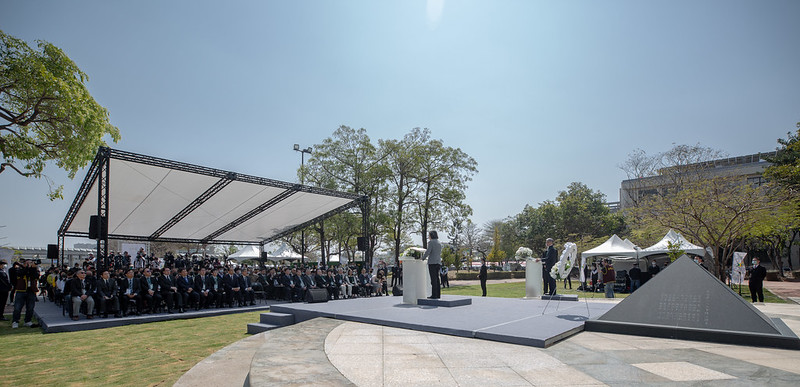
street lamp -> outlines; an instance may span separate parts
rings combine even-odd
[[[294,144],[293,150],[301,153],[301,163],[300,184],[303,185],[304,183],[304,156],[306,153],[311,154],[312,152],[312,147],[308,147],[305,149],[300,149],[300,144]],[[304,264],[305,249],[304,232],[304,228],[301,232],[301,264],[305,265]]]

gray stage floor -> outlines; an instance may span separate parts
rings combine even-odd
[[[472,298],[472,305],[453,307],[418,306],[402,304],[402,297],[379,297],[332,301],[325,303],[308,304],[302,303],[273,305],[270,311],[293,314],[297,323],[317,317],[325,317],[422,331],[526,345],[544,348],[583,330],[584,321],[601,315],[617,304],[604,302],[568,301],[549,301],[483,297],[470,297],[446,295],[442,299]]]
[[[44,333],[69,332],[97,329],[133,324],[137,324],[178,319],[187,319],[253,311],[268,310],[275,301],[270,301],[258,303],[254,306],[212,309],[196,311],[188,310],[184,313],[160,313],[149,315],[123,317],[119,318],[112,317],[104,318],[96,317],[88,321],[82,313],[79,321],[72,321],[68,315],[62,316],[62,308],[51,302],[36,302],[35,312]]]

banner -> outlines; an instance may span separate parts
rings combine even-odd
[[[731,283],[739,284],[740,285],[743,283],[746,271],[746,268],[744,264],[744,258],[746,257],[746,253],[742,252],[734,252],[733,259],[731,275]]]

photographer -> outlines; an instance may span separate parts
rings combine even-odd
[[[9,273],[11,283],[14,287],[14,308],[12,320],[12,328],[18,328],[22,308],[24,305],[26,309],[25,318],[25,326],[34,327],[32,321],[38,288],[37,286],[39,277],[38,262],[30,260],[24,260],[21,266],[13,267]]]

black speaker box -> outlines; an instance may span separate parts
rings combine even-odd
[[[327,302],[328,300],[328,293],[326,289],[308,289],[306,296],[306,302],[310,303],[314,303]]]
[[[90,216],[89,231],[89,239],[107,239],[108,231],[107,223],[105,217],[101,217],[97,215]]]
[[[357,240],[358,251],[366,251],[368,243],[367,242],[367,238],[365,237],[358,237]]]
[[[58,259],[58,253],[59,249],[57,244],[48,244],[47,247],[47,259]]]
[[[396,285],[392,288],[392,292],[393,296],[402,296],[403,294],[403,289]]]
[[[266,252],[261,252],[261,258],[266,260],[267,258],[268,260],[268,253]]]

